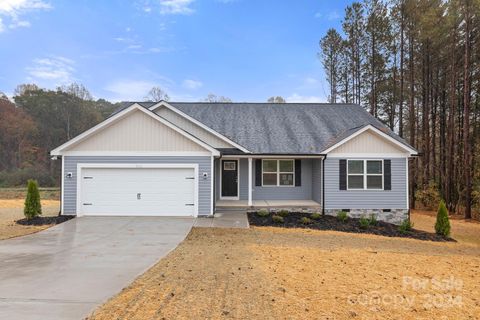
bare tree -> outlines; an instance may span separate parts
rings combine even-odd
[[[286,103],[286,101],[283,97],[279,96],[274,96],[270,97],[267,101],[267,102],[272,103]]]
[[[165,101],[169,101],[170,99],[169,95],[162,89],[158,86],[155,86],[149,91],[148,95],[144,98],[145,100],[155,102],[163,100]]]
[[[210,92],[204,100],[206,102],[231,102],[233,101],[229,98],[224,96],[218,96]]]

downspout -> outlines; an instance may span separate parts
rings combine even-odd
[[[327,157],[327,155],[325,154],[322,160],[322,215],[325,215],[325,160]]]

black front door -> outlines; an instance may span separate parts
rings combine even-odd
[[[222,180],[221,193],[222,197],[238,197],[238,160],[222,160]]]

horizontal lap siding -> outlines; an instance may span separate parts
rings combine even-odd
[[[312,200],[312,159],[301,159],[301,172],[302,170],[301,179],[301,186],[289,187],[267,187],[255,186],[255,160],[252,164],[252,172],[253,196],[253,200]],[[248,171],[244,178],[240,181],[245,181],[245,185],[248,189]]]
[[[391,176],[392,190],[387,191],[383,190],[339,190],[339,158],[327,158],[325,161],[325,209],[403,209],[407,208],[407,192],[406,185],[407,183],[406,158],[391,158]]]
[[[140,157],[122,156],[116,156],[112,157],[106,156],[64,156],[64,174],[71,172],[73,175],[72,179],[64,178],[64,210],[63,214],[76,214],[77,180],[77,163],[104,163],[127,164],[133,164],[137,163],[142,164],[198,164],[198,179],[199,183],[198,192],[199,210],[198,215],[207,215],[211,214],[211,183],[212,179],[211,170],[211,157],[207,156],[183,157],[161,156],[154,157],[144,156]],[[204,172],[209,173],[206,179],[202,176]]]

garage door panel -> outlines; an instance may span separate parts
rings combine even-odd
[[[193,168],[84,168],[82,172],[81,197],[81,212],[86,215],[141,215],[164,216],[193,216],[195,209],[194,205],[195,185],[198,179],[193,179],[195,172]]]

